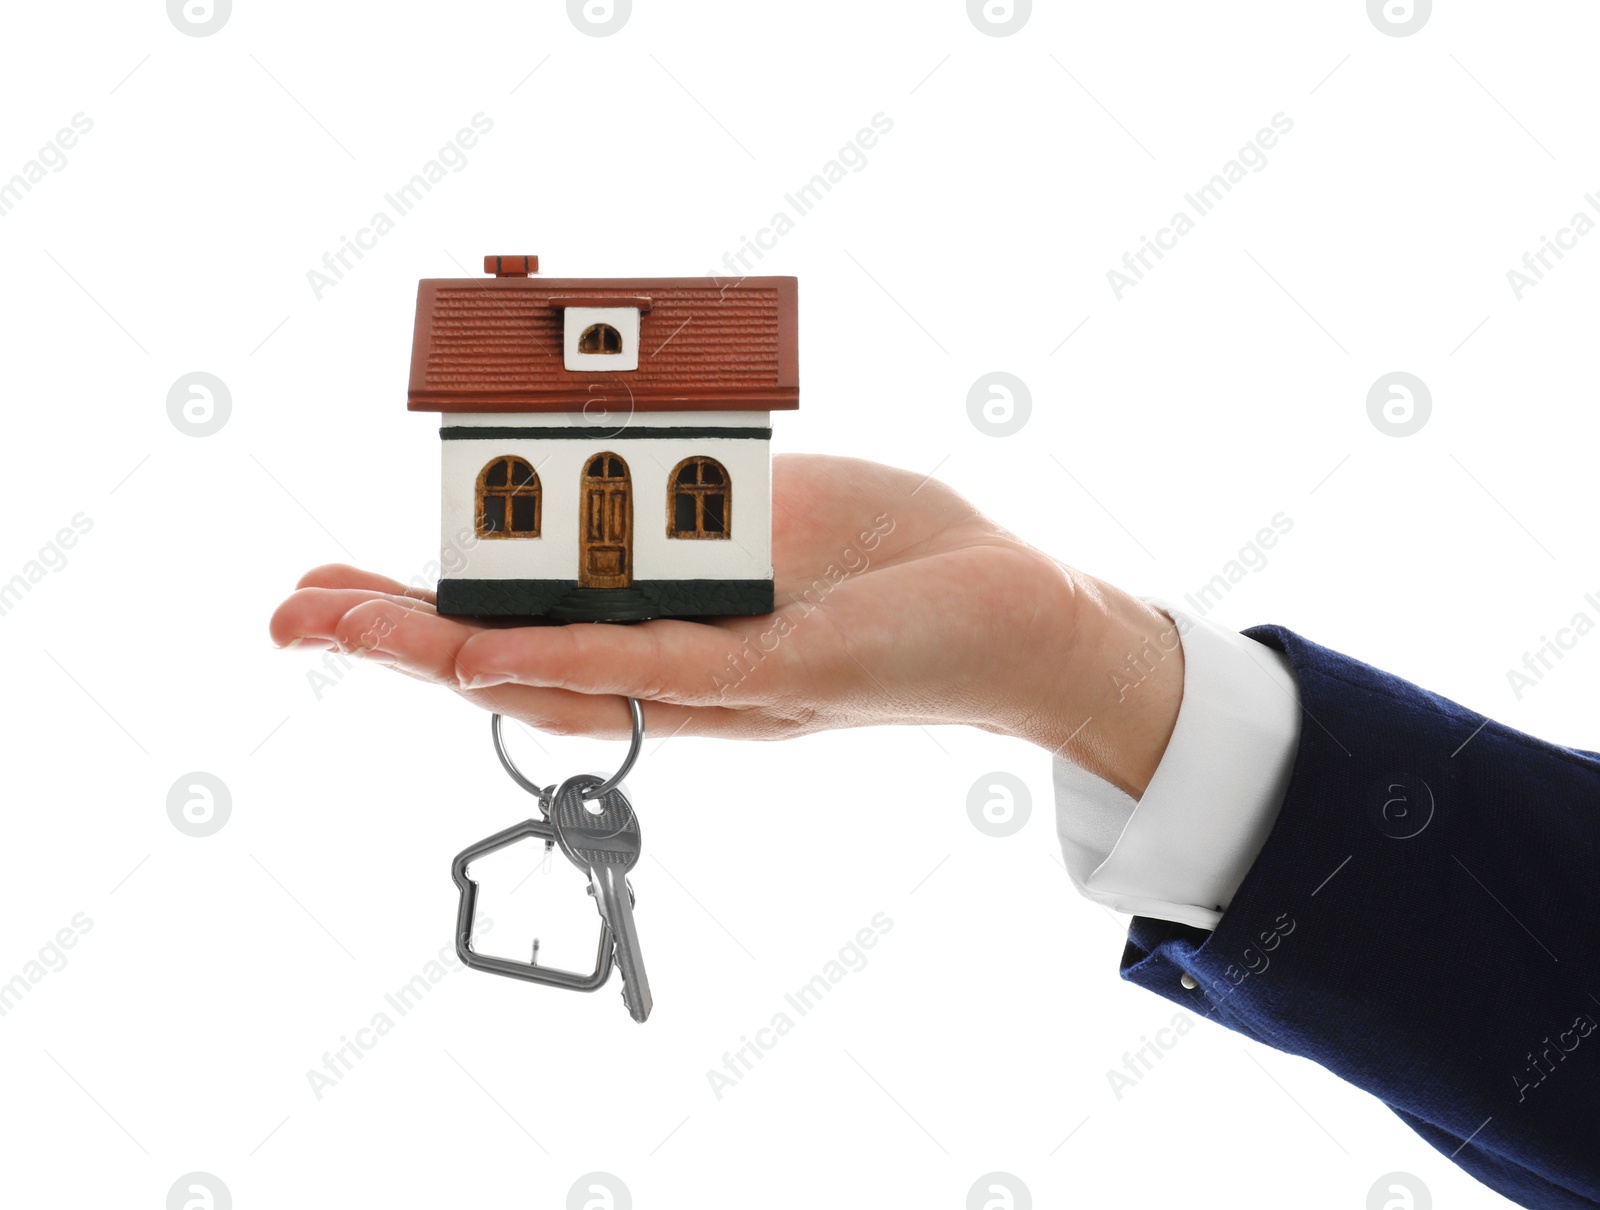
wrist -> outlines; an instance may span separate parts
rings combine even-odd
[[[1047,610],[1058,623],[1042,649],[1028,652],[1030,670],[1048,685],[1028,726],[1014,733],[1081,766],[1136,798],[1141,797],[1162,757],[1173,730],[1183,696],[1184,664],[1180,627],[1164,613],[1113,586],[1048,559],[1045,575]]]
[[[1113,738],[1114,763],[1108,779],[1135,798],[1141,797],[1162,758],[1175,727],[1184,692],[1185,666],[1180,625],[1166,614],[1128,594],[1108,587],[1110,607],[1101,653],[1109,670],[1103,675],[1105,692],[1101,717]]]

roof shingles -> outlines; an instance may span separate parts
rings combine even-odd
[[[639,410],[781,409],[798,406],[797,292],[794,278],[749,278],[735,285],[721,285],[711,278],[558,280],[535,278],[428,280],[420,282],[410,388],[410,409],[455,412],[565,411],[588,400],[596,389],[611,391],[624,384]],[[641,316],[639,369],[615,374],[565,370],[562,357],[563,313],[551,300],[614,302],[620,294],[649,297],[650,309]]]

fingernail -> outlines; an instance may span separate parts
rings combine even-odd
[[[304,649],[325,650],[332,650],[336,646],[330,640],[316,636],[307,636],[303,635],[292,639],[285,643],[279,643],[274,640],[274,645],[277,649],[291,651]]]
[[[463,670],[458,670],[458,682],[462,689],[484,689],[508,683],[513,679],[509,674],[486,672],[469,674]]]

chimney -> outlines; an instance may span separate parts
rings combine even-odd
[[[525,277],[539,273],[538,256],[484,256],[484,271],[498,277]]]

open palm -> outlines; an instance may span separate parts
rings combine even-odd
[[[476,704],[551,732],[616,737],[626,733],[627,713],[611,694],[641,699],[649,733],[779,738],[830,728],[889,723],[967,723],[1043,742],[1080,725],[1086,709],[1065,661],[1078,639],[1080,599],[1103,586],[1054,562],[981,515],[955,492],[930,478],[864,461],[809,454],[776,457],[772,468],[776,613],[765,616],[633,624],[507,625],[439,615],[429,595],[355,568],[335,564],[311,571],[272,617],[271,634],[281,646],[303,641],[338,648],[456,690]]]

